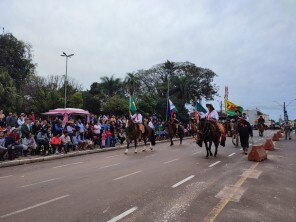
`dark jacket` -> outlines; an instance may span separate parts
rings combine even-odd
[[[237,126],[238,128],[239,135],[244,137],[248,137],[250,135],[252,137],[253,137],[253,133],[252,128],[249,122],[245,120],[240,120],[242,121],[239,121]]]

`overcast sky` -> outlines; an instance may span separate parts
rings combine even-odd
[[[218,109],[218,100],[222,100],[224,96],[224,86],[229,86],[229,100],[234,102],[248,109],[258,108],[277,120],[283,113],[282,108],[284,101],[291,104],[287,108],[290,118],[296,119],[296,97],[296,0],[116,0],[13,0],[0,0],[0,28],[4,27],[6,32],[10,32],[19,39],[31,44],[33,48],[34,60],[38,65],[37,70],[38,75],[46,76],[53,74],[61,75],[65,74],[65,59],[59,55],[63,52],[69,54],[74,53],[68,64],[68,75],[76,79],[85,89],[89,89],[91,83],[100,81],[100,77],[113,75],[123,79],[126,73],[149,68],[156,64],[162,63],[168,60],[176,62],[182,62],[189,61],[201,67],[212,69],[218,76],[214,81],[220,88],[219,93],[221,97],[211,102]]]

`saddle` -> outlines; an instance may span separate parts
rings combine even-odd
[[[138,127],[142,134],[144,134],[146,130],[145,127],[146,126],[142,123],[138,123],[138,125],[137,123]]]

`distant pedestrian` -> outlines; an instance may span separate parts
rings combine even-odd
[[[286,121],[284,124],[285,138],[286,141],[288,137],[290,141],[291,140],[291,136],[290,135],[292,127],[289,121]]]

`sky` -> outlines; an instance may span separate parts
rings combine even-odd
[[[68,61],[68,76],[74,79],[88,90],[93,82],[99,82],[101,77],[114,75],[114,77],[124,79],[127,72],[134,72],[141,69],[148,69],[155,65],[169,60],[175,62],[184,62],[189,61],[197,66],[213,70],[219,76],[214,79],[214,83],[219,87],[219,94],[212,103],[219,110],[219,101],[224,100],[224,88],[228,86],[228,96],[229,100],[248,109],[258,109],[267,114],[273,119],[278,120],[279,116],[283,116],[283,106],[285,101],[290,119],[296,119],[296,0],[158,0],[89,0],[85,1],[77,0],[0,0],[0,27],[2,31],[11,33],[20,40],[31,44],[33,48],[34,61],[37,65],[37,74],[43,76],[65,74],[65,58],[60,56],[64,52],[75,55]]]

